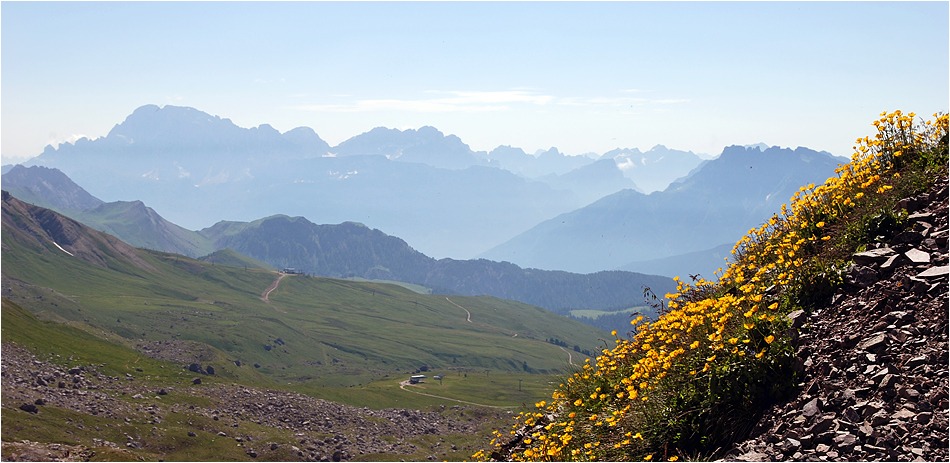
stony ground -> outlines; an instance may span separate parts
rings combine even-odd
[[[908,209],[913,228],[894,237],[891,242],[855,255],[855,266],[847,273],[846,284],[834,297],[831,306],[810,314],[792,313],[800,334],[796,344],[805,376],[803,390],[788,402],[774,406],[758,424],[751,439],[738,445],[725,459],[744,461],[948,461],[948,399],[950,392],[948,381],[948,184],[944,178],[927,194],[903,200],[898,206]]]
[[[123,422],[151,425],[153,432],[166,432],[169,422],[187,422],[195,432],[207,432],[231,439],[251,458],[272,459],[290,457],[305,461],[344,461],[371,454],[383,454],[405,459],[443,460],[459,451],[469,456],[480,448],[461,449],[442,438],[453,435],[469,435],[485,429],[487,424],[504,418],[504,413],[475,407],[445,407],[431,411],[404,409],[374,410],[343,405],[292,392],[219,384],[156,387],[132,376],[112,377],[100,374],[96,365],[78,365],[68,368],[37,358],[28,350],[5,342],[2,347],[2,395],[4,408],[16,408],[15,413],[42,413],[46,407],[57,407]],[[93,453],[92,447],[20,441],[3,443],[2,459],[6,461],[87,461]],[[107,447],[121,451],[148,450],[148,439],[129,435],[126,442],[96,441],[95,447]],[[261,426],[287,431],[294,438],[285,442],[266,440],[253,430]],[[65,431],[80,425],[68,419],[63,424]],[[433,436],[423,448],[419,436]],[[139,459],[129,452],[127,460]],[[199,406],[187,403],[204,403],[209,405]]]

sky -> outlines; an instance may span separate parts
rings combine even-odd
[[[615,148],[649,149],[656,144],[717,156],[725,145],[757,143],[828,151],[835,155],[850,156],[855,139],[874,133],[870,123],[883,111],[911,111],[928,118],[950,106],[950,2],[517,2],[381,2],[208,2],[54,3],[0,2],[0,156],[4,165],[38,155],[46,145],[104,136],[138,107],[147,104],[189,106],[247,127],[269,124],[282,132],[301,126],[311,127],[332,146],[378,126],[403,129],[429,125],[458,136],[475,151],[510,145],[532,152],[554,146],[565,154],[602,153]]]

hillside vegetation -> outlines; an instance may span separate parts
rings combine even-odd
[[[274,381],[288,381],[327,386],[350,386],[412,371],[424,365],[434,369],[548,374],[566,370],[572,358],[566,351],[545,341],[554,337],[593,350],[605,333],[535,306],[495,298],[419,294],[399,286],[296,275],[283,276],[253,267],[232,267],[161,252],[138,249],[49,210],[25,204],[5,193],[3,197],[3,297],[44,318],[74,324],[129,345],[157,349],[169,342],[197,342],[222,355],[215,368],[222,373],[231,371],[236,377],[262,375]]]
[[[537,403],[538,411],[520,414],[511,430],[497,431],[492,448],[473,456],[478,459],[616,461],[699,459],[714,459],[747,431],[764,408],[799,387],[801,365],[796,363],[791,320],[826,303],[839,286],[855,252],[865,251],[868,243],[897,233],[909,225],[906,212],[895,206],[899,200],[927,191],[935,178],[947,178],[948,116],[935,114],[935,122],[915,120],[915,114],[896,111],[874,122],[878,133],[857,140],[851,163],[841,165],[823,185],[806,184],[766,223],[749,231],[734,247],[735,261],[715,280],[680,281],[676,292],[657,299],[662,315],[655,321],[635,319],[636,333],[631,339],[616,339],[616,345],[562,381],[550,400]]]

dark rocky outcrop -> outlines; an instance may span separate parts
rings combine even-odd
[[[773,406],[758,423],[750,438],[727,455],[727,459],[751,461],[947,461],[948,457],[948,324],[948,221],[947,180],[939,180],[929,193],[903,200],[896,206],[911,213],[906,222],[911,228],[897,234],[890,242],[854,255],[854,265],[845,277],[846,283],[834,296],[830,305],[805,316],[796,349],[805,374],[800,393],[787,402]]]

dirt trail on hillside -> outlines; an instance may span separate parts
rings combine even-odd
[[[405,387],[410,384],[410,380],[406,380],[399,383],[402,390],[420,395],[441,399],[448,400],[461,403],[471,405],[490,408],[500,409],[517,408],[513,406],[494,406],[481,404],[455,399],[420,392],[409,389]]]
[[[563,347],[559,346],[558,347],[560,348],[569,355],[569,364],[573,366],[575,365],[572,358],[572,353],[567,349]]]
[[[452,301],[447,297],[446,296],[446,300],[457,307],[463,310],[467,313],[467,322],[472,323],[471,317],[471,313],[468,310]]]
[[[286,311],[278,308],[269,302],[269,297],[270,293],[277,289],[280,282],[287,274],[280,273],[278,277],[265,291],[262,295],[260,299],[272,307],[279,312],[286,313]]]

